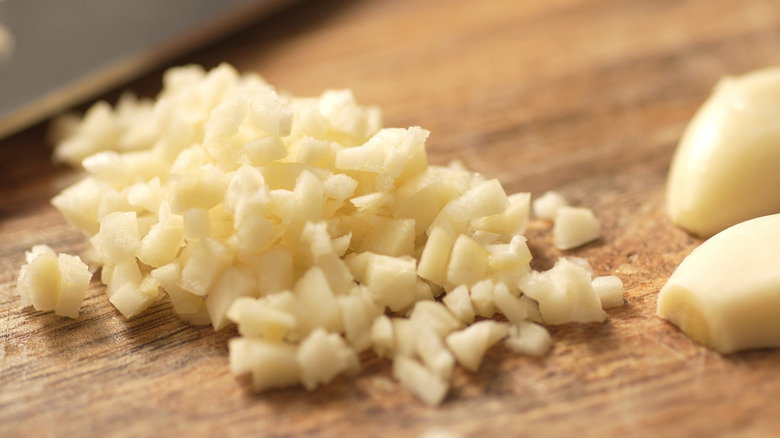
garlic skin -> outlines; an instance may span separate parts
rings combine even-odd
[[[671,164],[667,186],[667,206],[669,215],[674,223],[701,237],[708,237],[730,226],[752,218],[780,212],[780,170],[780,122],[780,68],[767,68],[738,77],[726,77],[720,80],[709,99],[703,104],[689,124],[679,144]]]
[[[780,256],[780,213],[746,221],[720,232],[692,251],[677,268],[658,295],[657,314],[677,326],[693,340],[725,354],[747,349],[771,347],[780,347],[780,269],[776,266]]]

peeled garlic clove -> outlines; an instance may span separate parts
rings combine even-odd
[[[780,160],[780,88],[780,67],[756,71],[740,77],[725,77],[718,83],[712,95],[699,110],[687,127],[672,161],[667,188],[668,212],[673,222],[699,236],[707,237],[737,223],[756,217],[780,212],[780,173],[776,168]]]
[[[657,314],[673,323],[695,341],[713,348],[723,354],[751,348],[780,347],[780,270],[777,265],[780,258],[780,213],[746,221],[725,230],[706,241],[685,258],[664,286],[658,296]]]

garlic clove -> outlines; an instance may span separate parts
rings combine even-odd
[[[753,219],[731,227],[707,240],[684,259],[669,279],[658,295],[657,314],[674,324],[695,341],[713,348],[724,354],[746,349],[769,347],[780,347],[780,272],[777,268],[777,262],[780,258],[780,214]]]
[[[712,95],[702,106],[687,127],[672,161],[667,186],[667,202],[668,212],[673,222],[699,236],[708,237],[734,224],[756,217],[780,212],[780,173],[776,168],[780,160],[780,124],[776,123],[780,115],[780,67],[756,71],[739,77],[725,77],[717,85]]]

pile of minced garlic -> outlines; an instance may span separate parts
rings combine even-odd
[[[181,317],[194,324],[211,324],[217,330],[235,323],[241,336],[229,341],[231,370],[237,375],[249,373],[256,391],[301,384],[310,391],[341,374],[360,371],[360,353],[369,350],[392,360],[394,377],[430,405],[440,404],[446,395],[455,363],[476,372],[487,349],[502,340],[507,349],[525,354],[544,355],[552,343],[544,324],[602,322],[605,308],[622,304],[622,283],[615,277],[597,277],[584,259],[563,257],[549,272],[530,270],[531,254],[523,236],[531,207],[555,222],[556,243],[564,250],[599,238],[598,222],[589,209],[568,207],[560,195],[549,193],[531,204],[528,192],[507,196],[500,183],[453,163],[447,166],[428,165],[425,144],[429,132],[418,127],[382,129],[379,109],[359,106],[350,91],[326,91],[318,98],[297,98],[279,94],[258,75],[240,75],[226,64],[207,72],[196,66],[178,67],[165,73],[163,90],[154,102],[125,97],[114,108],[99,102],[82,119],[60,126],[61,139],[54,158],[85,169],[87,176],[52,199],[53,205],[88,237],[90,246],[80,257],[56,253],[44,244],[31,249],[17,281],[23,304],[76,319],[93,272],[98,272],[111,303],[128,319],[166,298]]]

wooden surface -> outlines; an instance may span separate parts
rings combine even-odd
[[[26,248],[44,242],[63,252],[84,248],[83,238],[48,204],[48,199],[74,178],[73,171],[50,164],[41,126],[0,142],[0,436],[322,436],[418,436],[430,430],[445,430],[464,436],[734,436],[780,436],[780,351],[756,351],[723,357],[693,343],[654,315],[657,292],[682,258],[699,242],[672,226],[664,214],[664,185],[671,154],[686,123],[719,77],[780,63],[780,5],[774,0],[479,0],[307,1],[176,63],[197,62],[211,67],[224,60],[244,71],[258,71],[278,87],[299,95],[315,95],[327,88],[352,88],[360,102],[382,106],[387,126],[421,125],[433,132],[428,143],[430,162],[443,163],[458,157],[472,169],[500,179],[509,192],[559,190],[575,204],[592,207],[603,222],[604,239],[570,254],[589,258],[599,274],[616,274],[625,282],[626,306],[611,311],[605,325],[567,325],[551,329],[555,344],[547,358],[530,360],[494,347],[477,374],[457,369],[450,394],[440,408],[429,408],[390,379],[389,364],[366,354],[363,372],[356,378],[343,378],[312,393],[297,388],[253,396],[229,374],[226,342],[236,331],[192,327],[178,320],[165,303],[128,322],[111,305],[94,282],[77,321],[20,309],[14,282]],[[547,268],[560,253],[550,249],[550,226],[534,221],[529,232],[538,268]],[[145,96],[159,91],[160,70],[126,86]]]

